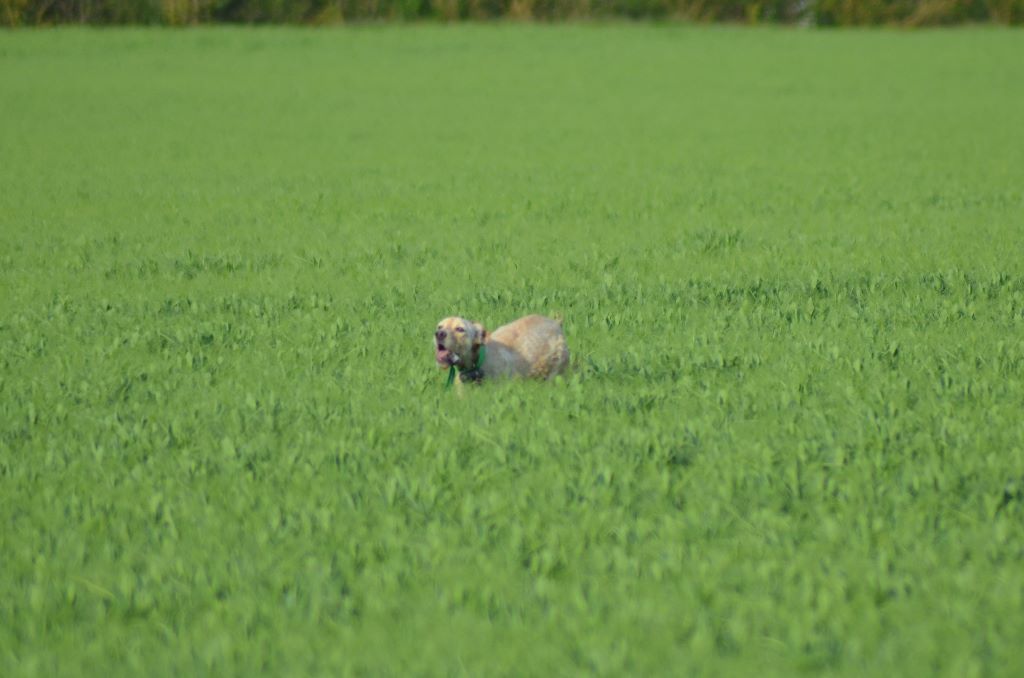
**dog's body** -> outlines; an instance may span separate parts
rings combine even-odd
[[[435,333],[435,358],[441,367],[455,366],[460,372],[460,381],[472,381],[501,377],[529,377],[547,379],[564,372],[569,362],[569,354],[561,321],[538,315],[530,315],[503,326],[490,333],[483,326],[460,317],[449,317],[440,322]]]

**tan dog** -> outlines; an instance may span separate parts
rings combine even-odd
[[[562,373],[569,363],[569,354],[561,321],[538,315],[529,315],[489,332],[480,324],[458,317],[445,318],[438,325],[434,337],[436,362],[442,367],[455,366],[459,373],[460,382],[474,381],[499,377],[532,377],[546,379]]]

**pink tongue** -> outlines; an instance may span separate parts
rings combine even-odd
[[[447,349],[439,348],[436,351],[436,358],[437,362],[442,363],[447,363],[450,353]]]

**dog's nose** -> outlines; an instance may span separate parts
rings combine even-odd
[[[435,334],[436,339],[440,341],[445,339],[447,333],[443,330],[438,330]]]

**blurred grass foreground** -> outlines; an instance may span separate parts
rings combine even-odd
[[[1024,19],[1024,0],[292,0],[0,0],[0,26],[63,24],[148,24],[185,25],[203,23],[275,23],[336,24],[352,21],[443,21],[509,19],[519,20],[648,19],[706,22],[777,23],[830,26],[861,25],[890,25],[919,26],[982,22],[1019,25]]]

